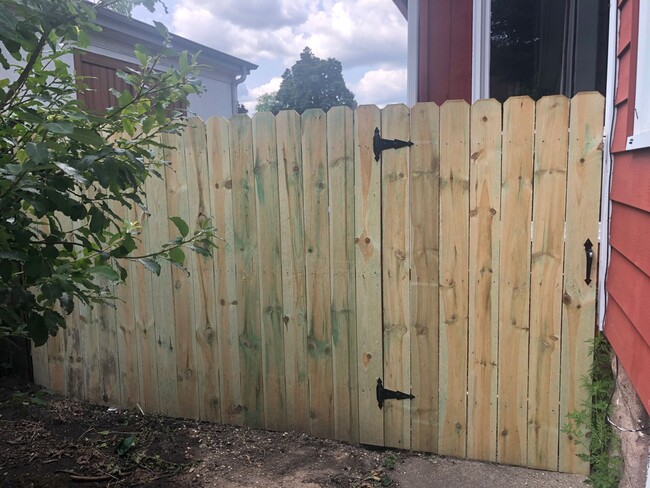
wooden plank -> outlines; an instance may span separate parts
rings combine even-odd
[[[304,226],[303,167],[301,149],[301,117],[294,111],[283,111],[276,116],[276,128],[278,155],[281,159],[278,167],[282,268],[282,295],[285,328],[284,339],[287,422],[287,428],[309,432],[309,398],[307,374],[307,336]]]
[[[303,179],[304,195],[306,288],[308,333],[307,340],[307,357],[309,392],[310,433],[315,436],[330,438],[334,437],[333,372],[331,311],[331,301],[329,275],[328,177],[326,136],[327,130],[325,113],[319,109],[311,109],[302,113],[302,150],[304,169]]]
[[[98,328],[98,350],[101,403],[107,405],[116,406],[121,404],[121,396],[119,378],[117,326],[115,311],[110,305],[96,305],[93,310]],[[110,293],[114,293],[114,286],[106,281],[100,278],[100,286],[109,288]]]
[[[243,425],[243,413],[240,384],[239,353],[237,310],[238,305],[234,239],[230,141],[229,122],[222,118],[210,118],[207,123],[207,141],[210,166],[211,209],[210,214],[213,218],[217,234],[222,240],[218,241],[218,247],[214,252],[213,262],[216,279],[216,291],[218,304],[217,319],[218,365],[220,373],[220,406],[222,422],[232,424]]]
[[[382,153],[382,256],[384,360],[384,386],[389,389],[410,392],[410,331],[408,325],[410,320],[409,297],[410,242],[409,229],[409,185],[408,150],[403,149],[395,151],[386,151]],[[410,449],[410,401],[389,401],[384,404],[384,421],[385,445],[390,447]],[[409,109],[404,105],[390,105],[382,110],[381,134],[383,138],[409,140]]]
[[[37,385],[49,388],[49,374],[48,351],[47,343],[37,347],[32,342],[31,347],[31,353],[34,382]]]
[[[85,320],[86,325],[85,334],[83,340],[85,350],[84,382],[85,388],[85,399],[90,402],[96,404],[100,404],[102,395],[101,388],[101,375],[99,357],[99,343],[100,337],[99,324],[97,318],[97,305],[92,306],[88,305],[82,310],[80,310],[80,320]]]
[[[75,302],[74,309],[70,315],[66,315],[59,306],[56,307],[58,312],[62,314],[66,320],[66,329],[61,331],[64,347],[64,361],[65,375],[66,395],[73,398],[82,399],[84,394],[84,385],[83,360],[84,352],[82,340],[83,330],[84,325],[81,321],[78,303]],[[74,222],[68,217],[59,214],[59,221],[64,231],[69,232],[73,229]],[[67,240],[73,241],[69,236]]]
[[[358,443],[358,410],[356,353],[357,348],[355,280],[354,221],[354,160],[353,111],[347,107],[334,107],[327,113],[327,143],[330,214],[330,256],[332,335],[334,373],[335,439]]]
[[[61,394],[66,394],[65,378],[66,376],[64,361],[65,351],[64,339],[65,331],[60,328],[55,337],[49,336],[48,338],[47,347],[48,355],[47,353],[49,376],[49,387],[54,391]]]
[[[174,304],[173,324],[176,332],[176,343],[174,349],[176,359],[177,377],[177,403],[180,416],[188,418],[199,418],[198,383],[195,334],[196,328],[196,320],[194,308],[195,297],[191,275],[193,268],[191,260],[186,260],[187,271],[175,266],[172,267],[173,298]],[[189,126],[184,129],[183,137],[171,135],[169,141],[174,149],[170,151],[169,156],[170,165],[165,168],[165,173],[167,189],[167,209],[169,217],[178,216],[187,222],[191,222],[189,209],[187,173],[184,154],[187,132],[193,130]],[[173,221],[168,221],[168,236],[171,241],[180,235]]]
[[[218,367],[218,340],[217,333],[215,276],[212,260],[192,252],[188,257],[194,290],[194,311],[198,392],[199,418],[215,422],[221,422],[221,411],[219,403],[220,391],[219,381],[220,371]],[[188,191],[188,223],[191,232],[200,230],[205,224],[211,210],[210,191],[210,176],[211,166],[208,161],[206,127],[201,119],[195,117],[190,119],[184,134],[184,151]]]
[[[564,252],[564,224],[565,212],[569,101],[560,95],[539,99],[536,109],[536,124],[532,251],[531,274],[530,353],[528,424],[528,466],[541,469],[558,470],[558,444],[560,349],[562,302],[562,267]]]
[[[156,334],[154,316],[154,303],[153,296],[154,290],[158,290],[157,282],[158,277],[148,270],[139,262],[133,261],[130,266],[128,279],[131,283],[130,287],[135,331],[135,339],[138,358],[138,369],[140,406],[147,412],[160,412],[158,393],[158,382]],[[131,216],[141,227],[140,233],[136,238],[136,248],[133,255],[142,256],[152,252],[147,223],[150,213],[138,207],[134,207]]]
[[[439,178],[440,172],[439,107],[432,103],[419,103],[411,109],[411,121],[410,137],[414,145],[410,150],[410,203],[411,215],[410,224],[411,246],[410,315],[411,343],[411,381],[413,393],[411,422],[412,430],[412,449],[427,452],[438,452],[438,413],[439,281]]]
[[[567,187],[566,233],[565,251],[560,385],[560,428],[567,420],[567,415],[582,408],[582,404],[588,399],[588,394],[582,386],[582,381],[588,374],[591,361],[589,355],[590,342],[593,338],[596,309],[598,235],[600,203],[600,181],[602,161],[602,132],[604,108],[604,97],[596,93],[580,93],[571,100]],[[559,471],[589,475],[589,462],[580,460],[577,455],[579,451],[573,439],[561,432],[560,436]],[[586,284],[586,263],[584,243],[589,238],[593,245],[594,258],[590,284]]]
[[[470,128],[469,105],[463,101],[449,101],[442,104],[440,119],[441,132],[440,193],[440,350],[439,362],[440,380],[439,453],[459,457],[466,456],[467,434],[467,382],[468,320],[469,208],[469,132]]]
[[[264,409],[262,339],[258,282],[258,256],[257,247],[258,239],[256,223],[256,208],[251,121],[248,116],[238,116],[231,119],[230,135],[231,141],[231,160],[235,259],[237,274],[237,315],[239,335],[239,368],[242,400],[241,404],[244,411],[245,424],[254,427],[261,427],[265,426]]]
[[[114,287],[116,297],[114,314],[116,322],[117,355],[119,376],[120,398],[120,405],[127,408],[133,408],[140,402],[139,365],[139,358],[137,345],[136,328],[132,300],[133,292],[132,288],[139,286],[127,277],[127,282]],[[124,220],[131,220],[129,208],[113,205],[114,212]],[[119,263],[128,268],[129,264],[126,260]]]
[[[162,263],[160,276],[151,278],[153,285],[152,294],[156,340],[157,347],[156,354],[160,413],[172,416],[181,416],[178,401],[177,369],[175,352],[177,343],[176,338],[176,329],[174,324],[175,308],[171,267],[166,263]],[[162,178],[150,178],[146,181],[147,205],[150,215],[145,224],[145,229],[148,235],[150,250],[160,249],[162,245],[168,242],[169,230],[167,203],[166,171],[160,170]],[[171,146],[179,139],[170,135],[163,135],[162,143]],[[171,158],[169,149],[160,150],[160,158],[167,161]]]
[[[469,309],[468,393],[467,452],[468,458],[495,462],[497,455],[497,377],[498,355],[498,285],[500,254],[500,230],[501,208],[500,195],[501,173],[501,108],[501,104],[494,99],[477,101],[471,108],[470,180]]]
[[[503,112],[503,144],[501,190],[501,226],[500,241],[502,258],[499,264],[499,327],[498,376],[498,462],[506,464],[526,465],[527,441],[528,360],[530,286],[530,253],[533,182],[533,158],[535,102],[528,97],[512,97],[505,102]]]
[[[253,139],[255,191],[257,210],[257,232],[261,241],[258,247],[259,265],[259,288],[262,335],[264,398],[265,427],[272,430],[285,430],[287,425],[286,412],[286,399],[283,330],[281,249],[280,234],[278,163],[275,118],[270,112],[256,114],[253,119]]]
[[[355,157],[355,236],[357,335],[357,352],[359,412],[363,412],[359,419],[359,442],[371,445],[384,446],[384,425],[383,410],[378,409],[375,394],[376,380],[383,376],[383,339],[380,325],[382,321],[381,222],[381,164],[373,159],[372,136],[374,129],[380,127],[380,110],[375,106],[360,106],[355,112],[354,123]]]

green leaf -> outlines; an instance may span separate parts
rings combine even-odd
[[[73,124],[69,122],[50,122],[44,124],[44,125],[48,131],[57,134],[69,135],[73,133],[75,128]]]
[[[119,455],[124,455],[131,449],[135,446],[135,440],[134,436],[130,436],[123,438],[118,444],[116,449]]]
[[[141,263],[150,271],[154,273],[158,276],[160,276],[161,271],[161,267],[159,263],[153,259],[149,258],[142,258],[138,260]]]
[[[99,146],[104,144],[104,140],[97,132],[87,129],[77,128],[75,127],[73,131],[69,136],[73,139],[79,142],[86,144]]]
[[[169,36],[169,32],[166,26],[163,24],[154,20],[153,22],[156,29],[165,39]]]
[[[27,255],[26,254],[14,251],[0,251],[0,259],[6,259],[16,261],[23,262],[27,259]]]
[[[47,146],[44,142],[35,143],[29,142],[26,145],[26,151],[28,155],[32,161],[38,164],[42,164],[46,163],[49,159],[49,154]]]
[[[181,248],[177,247],[170,250],[169,255],[170,260],[174,263],[179,265],[182,266],[185,260],[185,255]]]
[[[120,277],[117,271],[115,271],[112,267],[108,266],[95,266],[87,269],[90,274],[97,275],[115,282],[119,281]]]
[[[177,216],[172,217],[168,218],[174,223],[182,237],[184,238],[188,235],[189,231],[189,227],[185,221],[181,218]]]
[[[118,101],[121,106],[123,106],[127,105],[133,101],[133,96],[130,91],[126,90],[125,90],[120,93],[118,97]]]

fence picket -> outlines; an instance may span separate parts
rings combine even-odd
[[[356,321],[354,227],[354,164],[353,115],[352,110],[346,107],[334,107],[327,113],[328,169],[328,181],[330,214],[330,261],[332,338],[334,371],[335,438],[352,442],[358,441],[358,411],[356,353]]]
[[[432,103],[420,103],[411,108],[411,139],[414,145],[410,150],[411,264],[410,297],[411,360],[411,381],[414,397],[412,404],[412,449],[419,451],[438,452],[438,359],[439,333],[438,321],[439,313],[439,181],[440,171],[439,107]]]
[[[307,352],[310,420],[310,430],[312,435],[330,437],[334,436],[333,371],[331,313],[331,299],[329,281],[329,237],[328,214],[329,209],[327,168],[326,115],[321,109],[312,109],[304,112],[302,116],[302,152],[304,168],[303,180],[304,194],[306,288],[307,292],[307,321],[308,327]]]
[[[389,389],[410,392],[410,377],[409,282],[410,252],[409,227],[409,185],[408,150],[394,151],[383,151],[381,158],[382,168],[382,221],[392,223],[382,227],[382,258],[384,358],[384,386]],[[384,403],[384,420],[385,446],[410,449],[410,401],[393,401]],[[403,105],[388,105],[382,112],[381,134],[384,138],[409,140],[409,109]]]
[[[536,109],[536,122],[532,257],[531,267],[530,360],[528,422],[528,465],[540,469],[556,470],[558,465],[557,451],[558,447],[560,350],[562,299],[562,262],[564,250],[564,223],[565,213],[569,102],[561,95],[539,99]]]
[[[506,464],[521,465],[526,463],[527,442],[528,359],[530,287],[530,256],[533,180],[533,161],[535,102],[526,96],[508,99],[504,105],[503,126],[503,145],[501,191],[501,260],[499,266],[499,320],[498,395],[498,461]]]
[[[254,166],[257,213],[257,230],[260,243],[258,247],[259,257],[259,285],[264,375],[264,401],[266,428],[274,430],[286,430],[286,396],[283,333],[282,282],[278,174],[278,164],[275,119],[270,112],[257,113],[253,118]]]
[[[592,242],[594,256],[598,256],[598,228],[600,192],[596,191],[601,174],[602,154],[602,119],[604,103],[603,97],[596,93],[583,93],[575,96],[571,102],[570,136],[568,158],[566,234],[564,269],[561,363],[560,414],[560,424],[567,422],[567,414],[582,409],[582,402],[587,400],[588,393],[582,386],[583,378],[588,376],[589,362],[584,360],[588,353],[590,341],[594,335],[597,265],[598,260],[594,258],[591,273],[591,284],[586,284],[586,260],[584,244],[588,238]],[[577,453],[584,453],[567,434],[561,433],[560,437],[559,470],[589,475],[589,463],[577,457]]]
[[[215,275],[217,310],[216,324],[217,334],[217,365],[219,369],[220,415],[224,423],[243,425],[244,421],[241,394],[237,307],[238,307],[237,282],[235,263],[234,223],[233,210],[230,140],[230,124],[226,119],[213,117],[207,121],[207,141],[210,172],[211,206],[210,211],[217,234],[220,238],[217,242],[217,248],[213,252],[213,267]]]
[[[439,359],[440,389],[439,454],[465,457],[467,444],[467,381],[468,323],[469,205],[469,140],[470,120],[469,105],[463,101],[450,101],[441,106],[440,125],[441,156],[440,167],[440,338]]]
[[[301,117],[294,111],[283,111],[276,118],[277,147],[281,160],[278,167],[280,222],[282,239],[281,244],[283,283],[283,321],[285,325],[284,344],[286,376],[287,424],[289,428],[305,431],[309,431],[309,401],[307,363],[306,279],[305,270],[303,168],[301,149]]]
[[[238,338],[240,362],[239,366],[242,402],[245,424],[256,427],[263,427],[265,423],[264,414],[261,318],[259,305],[260,301],[258,286],[258,260],[257,251],[258,239],[256,223],[256,209],[253,158],[252,123],[249,117],[243,115],[231,119],[231,160],[235,259],[237,274],[237,315],[239,334]]]
[[[375,394],[376,381],[383,373],[382,303],[381,240],[381,164],[374,161],[371,135],[376,127],[380,127],[380,111],[376,106],[360,106],[355,113],[354,126],[355,154],[355,237],[357,332],[357,355],[356,364],[358,368],[359,441],[366,444],[382,446],[384,441],[383,411],[378,409]]]
[[[497,100],[479,100],[471,107],[470,180],[470,204],[469,223],[470,227],[469,262],[469,320],[467,456],[473,459],[496,461],[497,451],[497,379],[498,357],[498,290],[500,235],[501,128],[501,105]]]
[[[212,261],[194,252],[186,253],[187,263],[193,274],[194,335],[192,340],[195,341],[197,371],[199,418],[211,421],[221,421],[221,414],[219,405],[220,389],[219,380],[221,372],[217,361],[218,339],[216,328],[216,298],[215,279]],[[184,134],[184,150],[188,195],[187,223],[191,232],[200,229],[204,224],[211,209],[210,173],[213,167],[208,164],[208,155],[206,126],[202,120],[196,117],[190,119]]]

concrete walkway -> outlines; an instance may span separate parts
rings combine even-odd
[[[387,473],[401,488],[464,488],[475,487],[498,488],[582,488],[586,486],[584,476],[537,470],[479,462],[432,456],[409,457],[396,465],[394,470]]]

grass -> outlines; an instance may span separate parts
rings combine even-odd
[[[581,409],[569,414],[567,423],[563,426],[562,431],[573,438],[577,445],[584,449],[577,456],[590,464],[590,474],[587,482],[596,488],[617,488],[621,477],[623,461],[620,452],[620,440],[608,421],[608,416],[616,380],[611,369],[612,351],[611,347],[603,334],[598,334],[590,347],[590,353],[593,359],[589,374],[582,379],[584,388],[589,394],[587,400],[581,405]]]

